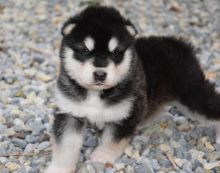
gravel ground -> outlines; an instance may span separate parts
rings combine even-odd
[[[58,0],[30,0],[26,1],[18,0],[0,0],[0,16],[1,22],[0,31],[0,173],[24,173],[28,172],[33,173],[43,172],[51,157],[51,146],[49,139],[55,105],[53,97],[53,88],[58,71],[59,58],[58,53],[61,37],[59,29],[61,25],[70,15],[75,13],[89,4],[97,3],[100,1]],[[213,128],[188,119],[174,107],[163,113],[164,117],[157,122],[137,133],[121,158],[113,166],[85,161],[88,155],[98,143],[99,139],[93,129],[87,129],[84,145],[80,159],[83,163],[79,164],[78,173],[170,173],[220,173],[220,145],[214,142],[215,132]],[[199,59],[207,77],[216,84],[216,87],[220,92],[220,0],[179,0],[175,1],[167,0],[131,0],[113,0],[107,3],[117,7],[137,25],[141,34],[148,35],[172,35],[181,36],[188,39],[195,45]]]

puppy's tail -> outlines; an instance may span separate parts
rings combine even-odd
[[[216,92],[214,84],[207,80],[197,60],[192,45],[182,42],[182,50],[181,54],[178,59],[175,64],[174,62],[175,67],[170,68],[176,68],[174,73],[170,74],[172,80],[171,84],[173,87],[174,94],[178,101],[182,104],[190,109],[190,111],[197,113],[207,119],[214,120],[220,120],[220,93]]]
[[[220,121],[220,94],[215,91],[215,89],[214,85],[209,82],[210,81],[204,79],[204,80],[200,82],[198,80],[198,84],[194,85],[193,85],[190,87],[184,92],[184,91],[178,94],[178,99],[180,103],[186,106],[191,110],[189,111],[195,112],[200,115],[207,119],[214,121],[216,120]]]

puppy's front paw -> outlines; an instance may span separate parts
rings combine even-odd
[[[50,165],[45,171],[44,173],[74,173],[74,169],[73,168],[69,169],[71,168],[63,168],[52,165]]]
[[[90,156],[91,161],[95,162],[110,163],[114,163],[117,158],[123,153],[121,152],[114,151],[109,148],[101,147],[103,146],[99,146],[95,149],[96,150],[92,152]]]

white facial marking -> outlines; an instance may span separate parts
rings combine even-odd
[[[60,109],[61,111],[66,112],[78,117],[84,117],[88,119],[91,123],[97,123],[99,124],[103,122],[116,122],[127,118],[131,109],[133,102],[133,98],[130,98],[123,100],[117,104],[111,105],[113,106],[106,105],[104,101],[100,99],[99,92],[97,91],[89,91],[86,100],[82,101],[77,101],[71,100],[68,98],[57,88],[56,97],[57,105]]]
[[[132,55],[132,51],[129,49],[127,49],[124,56],[123,61],[119,64],[121,65],[118,65],[117,69],[117,73],[119,77],[120,78],[121,78],[125,77],[128,73],[130,66]]]
[[[74,58],[74,54],[73,50],[66,46],[64,50],[65,56],[64,62],[65,68],[70,78],[76,80],[79,84],[84,86],[87,85],[91,84],[93,79],[93,72],[95,69],[92,64],[91,60],[84,63],[82,63]]]
[[[114,37],[112,38],[111,38],[108,44],[109,51],[112,52],[118,45],[118,40]]]
[[[77,72],[78,74],[80,67],[81,69],[82,64],[74,58],[73,57],[74,52],[69,47],[65,47],[64,49],[65,57],[64,64],[68,74],[71,77],[69,78],[76,79],[77,77]]]
[[[108,79],[112,85],[116,85],[128,75],[129,73],[130,63],[131,65],[132,51],[129,49],[127,49],[125,53],[122,61],[119,65],[115,66],[113,62],[111,63],[110,64],[110,68],[112,65],[112,67],[109,71],[108,75]]]
[[[73,29],[76,25],[77,24],[70,24],[64,28],[63,32],[65,36],[69,34]]]
[[[95,43],[94,39],[91,37],[89,36],[85,38],[84,42],[85,46],[90,50],[88,51],[92,51],[94,49]]]
[[[135,36],[136,32],[134,28],[132,26],[128,25],[129,26],[126,26],[127,31],[133,36]]]

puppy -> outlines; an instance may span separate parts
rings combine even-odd
[[[69,173],[75,171],[83,141],[83,130],[88,123],[103,130],[100,144],[93,152],[90,157],[91,160],[97,162],[113,162],[122,154],[124,149],[129,144],[129,139],[140,123],[152,118],[163,105],[172,103],[176,103],[185,110],[190,111],[192,116],[201,119],[211,121],[217,128],[218,133],[220,129],[217,125],[220,119],[220,94],[216,93],[213,85],[205,79],[204,75],[196,59],[192,46],[182,40],[169,37],[149,37],[135,38],[137,32],[133,24],[128,20],[121,16],[119,12],[115,9],[110,7],[89,7],[77,15],[70,18],[65,23],[62,29],[63,38],[60,53],[61,64],[59,77],[57,81],[57,90],[56,95],[57,103],[60,113],[56,113],[53,128],[53,154],[52,163],[46,171],[48,173]],[[216,139],[220,142],[219,138]]]

